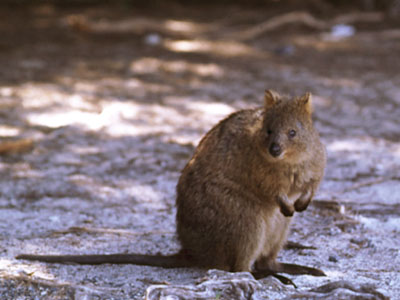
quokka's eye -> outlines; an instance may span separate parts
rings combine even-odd
[[[296,136],[296,131],[292,129],[293,130],[290,130],[288,134],[290,138],[292,138]]]
[[[267,132],[268,135],[272,134],[272,130],[268,129]]]

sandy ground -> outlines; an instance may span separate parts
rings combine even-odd
[[[147,289],[149,299],[160,299],[162,294],[183,294],[192,299],[382,299],[400,299],[400,58],[400,30],[380,24],[356,24],[356,34],[346,38],[333,38],[329,31],[295,25],[284,26],[246,40],[240,40],[240,32],[264,21],[280,11],[233,6],[221,7],[184,7],[173,5],[156,9],[125,6],[63,7],[45,5],[33,7],[0,7],[0,147],[16,140],[24,144],[9,151],[3,147],[0,158],[0,299],[141,299]],[[13,258],[20,253],[172,253],[180,249],[175,236],[175,186],[180,172],[203,134],[219,120],[235,110],[260,106],[264,88],[272,88],[284,93],[299,95],[309,91],[314,95],[315,123],[328,150],[328,163],[325,179],[311,207],[305,212],[296,216],[289,239],[316,249],[289,249],[281,251],[280,260],[318,267],[327,272],[328,277],[289,276],[299,288],[285,286],[271,278],[256,281],[249,275],[187,269],[170,270],[130,265],[77,266],[20,261]]]

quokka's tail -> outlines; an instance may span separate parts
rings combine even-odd
[[[144,265],[168,268],[189,267],[193,265],[185,256],[180,253],[168,256],[158,255],[127,254],[83,255],[43,255],[21,254],[16,257],[17,259],[21,259],[54,263],[70,263],[91,265],[106,264],[127,264]]]

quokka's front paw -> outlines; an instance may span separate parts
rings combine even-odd
[[[305,201],[300,198],[300,199],[297,200],[294,204],[294,208],[296,212],[301,212],[307,209],[308,206],[311,201],[311,198],[310,198],[306,200]]]
[[[286,217],[292,217],[294,213],[295,209],[293,206],[289,206],[284,205],[280,206],[280,210],[282,214]]]
[[[300,195],[300,198],[295,201],[294,206],[295,211],[300,212],[301,212],[307,209],[308,206],[312,199],[313,193],[312,189],[310,189]]]
[[[284,216],[289,217],[293,216],[295,209],[292,203],[291,203],[286,195],[282,195],[284,196],[277,196],[276,199],[278,206],[279,204],[280,210],[281,212]]]

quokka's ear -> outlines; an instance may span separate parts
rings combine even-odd
[[[279,99],[280,99],[280,95],[275,91],[271,90],[265,90],[264,99],[264,104],[265,108],[269,108],[276,104]]]
[[[307,113],[311,115],[312,113],[312,97],[311,93],[307,92],[305,95],[299,98],[298,98],[297,102],[298,100],[299,105],[303,106],[303,107]]]

